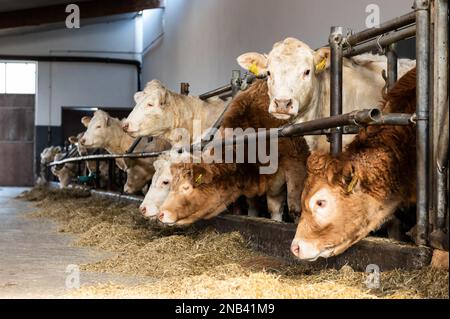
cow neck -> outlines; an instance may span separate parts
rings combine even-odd
[[[133,142],[133,138],[126,134],[121,127],[120,122],[116,119],[112,119],[111,128],[111,134],[107,140],[107,144],[105,148],[109,153],[120,154],[126,152]]]
[[[329,76],[328,72],[323,72],[317,79],[319,85],[314,86],[314,90],[313,95],[310,102],[307,106],[303,107],[296,117],[295,123],[300,123],[317,119],[323,117],[329,117],[329,111],[327,115],[325,111],[329,110],[329,99],[327,96],[327,92],[330,90],[327,86]]]
[[[187,129],[192,136],[193,128],[193,121],[196,117],[195,101],[193,101],[193,98],[189,96],[185,96],[171,92],[169,95],[169,105],[173,105],[173,113],[171,129],[183,128]],[[168,134],[170,135],[170,131]]]

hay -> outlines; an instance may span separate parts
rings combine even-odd
[[[78,290],[71,293],[69,297],[115,297],[178,298],[448,298],[448,271],[426,268],[415,271],[395,270],[381,273],[381,286],[376,289],[370,289],[364,284],[368,274],[353,271],[348,265],[339,270],[332,269],[316,270],[304,265],[292,264],[257,253],[249,249],[247,244],[240,234],[236,232],[220,234],[212,229],[197,230],[193,227],[189,228],[162,228],[154,223],[150,223],[140,215],[135,204],[130,205],[116,201],[78,195],[73,199],[68,192],[52,191],[47,194],[45,190],[39,189],[29,193],[25,197],[37,202],[38,212],[27,215],[31,218],[51,218],[58,222],[60,232],[75,233],[79,235],[73,246],[86,246],[116,252],[111,257],[98,262],[82,265],[82,270],[148,276],[153,280],[149,283],[138,285],[134,287],[118,285],[114,283],[90,286],[83,286]]]

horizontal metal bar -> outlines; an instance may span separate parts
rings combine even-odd
[[[416,25],[412,25],[406,28],[386,34],[380,37],[364,43],[354,46],[347,47],[344,51],[344,57],[350,57],[364,53],[372,51],[372,50],[386,47],[396,42],[416,36]]]
[[[396,113],[388,114],[382,114],[378,108],[367,109],[321,119],[314,120],[302,123],[290,125],[278,128],[278,136],[284,137],[293,136],[316,135],[325,135],[330,133],[329,129],[337,127],[342,127],[351,126],[348,128],[344,129],[344,134],[357,134],[357,126],[376,125],[409,125],[413,123],[415,115],[411,114]],[[60,165],[73,162],[91,160],[106,160],[120,158],[138,158],[155,157],[159,156],[162,152],[140,152],[142,153],[118,154],[104,154],[83,156],[52,162],[48,166]],[[242,136],[238,136],[234,138],[221,139],[211,142],[210,146],[221,145],[231,145],[244,142],[250,138],[268,138],[269,131],[265,131]],[[189,147],[186,151],[191,151],[197,149],[205,145],[195,144]]]
[[[205,93],[201,94],[199,97],[199,99],[203,100],[226,93],[231,92],[232,90],[232,85],[230,84],[223,86]]]
[[[368,40],[374,37],[376,37],[387,32],[395,30],[406,26],[415,22],[415,12],[413,11],[411,12],[383,23],[379,27],[367,29],[357,33],[351,35],[347,37],[347,43],[352,46]]]

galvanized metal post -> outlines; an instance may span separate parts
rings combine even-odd
[[[387,87],[388,91],[391,89],[397,80],[398,74],[398,58],[396,50],[396,44],[392,44],[387,47],[386,53],[387,61]]]
[[[95,180],[95,188],[98,189],[100,188],[100,173],[99,164],[99,160],[96,160],[96,169],[95,173],[96,171]]]
[[[414,6],[416,14],[416,47],[417,69],[416,96],[417,100],[416,111],[416,121],[417,119],[416,132],[417,176],[417,208],[416,212],[417,216],[417,231],[415,240],[416,244],[423,245],[427,243],[428,226],[429,220],[428,216],[429,210],[429,155],[430,150],[429,143],[429,32],[430,28],[429,21],[429,0],[415,0]]]
[[[233,97],[239,92],[241,83],[242,83],[241,78],[241,74],[240,70],[233,70],[232,72],[231,87],[232,91],[232,95]]]
[[[189,93],[189,85],[190,87],[189,83],[185,82],[182,82],[180,85],[180,94],[184,95],[188,95]]]
[[[331,51],[330,80],[330,115],[333,116],[342,114],[342,93],[343,51],[344,27],[333,26],[331,30],[329,38],[329,43]],[[342,127],[338,127],[331,130],[330,150],[333,155],[336,155],[342,151]]]

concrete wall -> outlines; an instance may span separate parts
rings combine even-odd
[[[178,90],[180,82],[191,82],[191,93],[198,94],[229,82],[232,69],[240,69],[234,60],[240,54],[249,51],[269,52],[274,43],[289,36],[296,37],[303,40],[313,48],[319,47],[327,42],[331,25],[342,25],[358,31],[366,28],[365,21],[368,14],[365,11],[367,4],[379,4],[381,22],[411,11],[412,0],[277,0],[167,0],[164,18],[157,25],[160,29],[164,21],[164,37],[144,56],[144,80],[148,81],[154,78],[160,79],[172,89]]]

